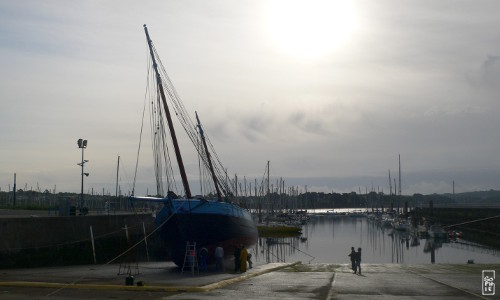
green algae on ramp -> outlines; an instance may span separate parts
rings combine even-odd
[[[335,269],[339,268],[342,265],[334,264],[304,264],[300,262],[297,264],[280,270],[280,272],[335,272]]]

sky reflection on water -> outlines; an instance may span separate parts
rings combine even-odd
[[[301,261],[305,263],[350,263],[348,255],[351,247],[362,247],[362,263],[388,263],[411,264],[450,263],[465,263],[469,260],[482,264],[500,263],[500,251],[490,249],[462,241],[441,242],[430,239],[418,239],[407,234],[381,227],[365,218],[345,217],[319,217],[311,219],[307,225],[303,226],[303,231],[301,237],[271,238],[259,238],[259,243],[252,248],[253,258],[256,263],[275,262],[288,262]]]

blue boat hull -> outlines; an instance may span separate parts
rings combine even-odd
[[[157,215],[156,222],[160,232],[161,238],[165,241],[167,249],[171,256],[172,261],[179,266],[183,266],[187,242],[195,242],[198,250],[205,246],[209,252],[208,260],[213,262],[215,247],[218,245],[222,246],[227,257],[233,254],[235,246],[244,245],[244,247],[250,247],[256,243],[258,236],[257,229],[250,213],[246,210],[238,206],[231,203],[196,199],[176,199],[164,201],[164,206]]]

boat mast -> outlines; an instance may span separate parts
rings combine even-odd
[[[401,191],[401,163],[400,154],[399,157],[399,196],[401,197],[402,192]]]
[[[160,93],[168,123],[169,129],[174,147],[175,152],[183,184],[185,190],[186,196],[189,200],[191,198],[191,194],[187,178],[177,140],[172,120],[166,100],[161,78],[158,69],[152,46],[152,40],[150,39],[147,27],[144,24],[144,29],[146,35],[154,70],[155,70],[157,83]]]
[[[401,194],[401,165],[400,154],[398,155],[399,163],[399,189],[398,206],[398,215],[399,213],[400,208]]]
[[[116,197],[118,200],[118,185],[119,173],[120,157],[119,155],[118,158],[117,166],[116,179]]]
[[[270,209],[270,205],[271,199],[270,189],[269,168],[269,161],[268,159],[267,166],[267,206],[268,222],[269,222]]]
[[[201,124],[201,123],[197,114],[197,112],[195,112],[196,118],[198,123],[198,127],[200,131],[201,138],[205,149],[207,159],[209,164],[209,168],[213,179],[219,201],[222,201],[222,196],[218,185],[218,181],[216,176],[214,170],[206,142]]]

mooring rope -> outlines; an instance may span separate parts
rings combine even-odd
[[[17,247],[5,248],[5,250],[12,251],[17,251],[34,249],[38,249],[56,247],[65,246],[73,244],[77,244],[90,241],[92,239],[90,238],[85,238],[83,239],[70,241],[62,243],[48,244],[44,245],[40,245],[29,247]],[[124,229],[120,229],[116,230],[99,235],[94,235],[94,240],[95,240],[108,236],[114,235],[119,233]],[[132,225],[127,228],[132,229],[141,226],[141,225],[142,224],[138,223],[136,225]],[[148,225],[152,222],[146,222],[145,225]]]
[[[474,220],[470,221],[462,222],[464,223],[455,224],[447,226],[444,226],[449,228],[451,227],[458,226],[466,224],[478,222],[500,217],[500,215],[496,215],[498,216],[489,217],[481,219]]]
[[[53,295],[64,289],[68,286],[73,285],[80,281],[86,277],[90,274],[95,272],[99,270],[98,269],[110,264],[129,252],[133,249],[140,245],[143,242],[166,224],[177,212],[183,206],[179,205],[177,209],[163,222],[154,230],[136,243],[118,255],[114,258],[90,271],[80,277],[56,290],[44,296],[48,297]]]
[[[311,259],[307,262],[310,263],[315,259],[315,257],[303,251],[296,247],[291,244],[288,245],[292,248],[292,249],[300,252],[310,257]],[[278,261],[279,262],[285,262],[284,260],[279,258],[272,250],[273,249],[268,250],[272,256],[274,256]]]
[[[316,258],[315,257],[297,248],[292,245],[290,245],[293,249],[302,253],[310,257],[312,259],[308,261],[308,263],[312,263],[310,262],[312,261]]]

